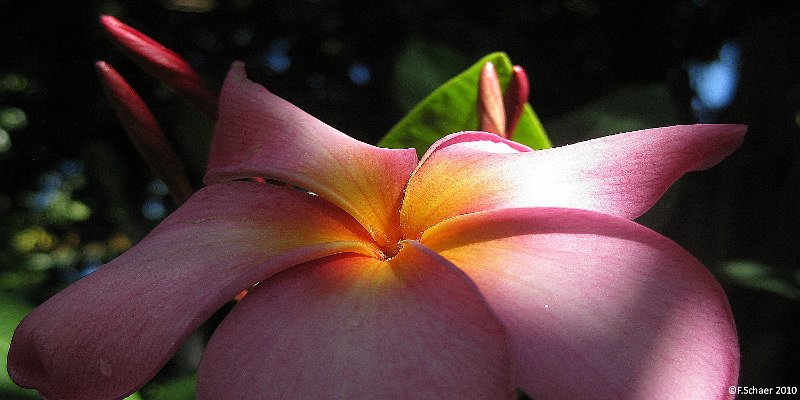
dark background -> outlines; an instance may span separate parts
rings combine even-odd
[[[530,101],[556,146],[620,131],[682,123],[726,122],[750,125],[744,146],[712,171],[692,173],[669,191],[662,202],[640,220],[686,247],[718,275],[730,298],[740,335],[742,354],[741,385],[766,387],[800,385],[800,311],[800,13],[794,1],[777,2],[712,0],[607,2],[589,0],[495,1],[469,7],[460,1],[269,1],[241,0],[87,1],[0,2],[0,274],[3,295],[33,306],[138,241],[173,205],[141,161],[106,103],[92,65],[100,58],[113,64],[145,98],[175,145],[189,163],[192,177],[199,185],[212,122],[186,106],[179,98],[131,64],[104,35],[96,19],[100,13],[112,14],[186,57],[216,91],[233,59],[246,61],[251,77],[335,128],[373,144],[417,101],[436,86],[490,52],[502,50],[528,71],[532,88]],[[198,354],[189,347],[163,373],[164,377],[185,375]],[[721,66],[726,75],[704,75],[698,71]],[[717,85],[717,97],[702,94],[704,85]]]

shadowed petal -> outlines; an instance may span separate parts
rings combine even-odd
[[[243,63],[236,62],[231,69],[222,90],[218,123],[212,143],[208,168],[205,182],[212,183],[258,176],[276,179],[305,188],[340,206],[362,224],[381,245],[395,244],[399,240],[398,213],[403,188],[417,162],[414,149],[400,150],[378,148],[358,141],[336,130],[268,91],[263,87],[247,79]]]
[[[283,269],[312,259],[344,251],[371,253],[361,242],[369,237],[352,218],[318,197],[284,187],[246,182],[212,185],[198,192],[135,247],[102,268],[59,293],[32,312],[15,331],[8,359],[9,372],[13,380],[22,386],[36,388],[48,399],[120,398],[135,391],[153,377],[192,331],[221,306],[242,290]]]
[[[566,146],[532,152],[514,153],[511,143],[489,138],[483,139],[475,133],[470,133],[474,138],[472,142],[464,141],[457,143],[447,137],[428,151],[408,186],[402,212],[406,237],[413,238],[426,228],[448,217],[471,212],[504,208],[539,206],[581,208],[632,219],[647,211],[677,179],[686,172],[711,167],[741,145],[745,127],[737,125],[693,125],[651,129],[609,136]]]
[[[476,399],[510,399],[512,394],[509,378],[509,356],[504,332],[473,285],[453,266],[417,243],[407,243],[398,255],[387,262],[360,256],[335,256],[293,268],[260,284],[232,311],[215,332],[203,357],[198,376],[198,399],[437,399],[441,398]]]
[[[549,208],[496,210],[456,217],[431,227],[422,237],[421,242],[454,263],[472,279],[508,332],[515,363],[514,385],[523,389],[535,399],[726,399],[728,387],[737,382],[739,355],[735,327],[725,295],[710,273],[693,257],[673,242],[631,221],[586,210]]]

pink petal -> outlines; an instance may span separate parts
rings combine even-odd
[[[213,183],[257,176],[275,179],[299,186],[328,199],[349,213],[364,226],[380,244],[393,247],[400,237],[397,211],[401,200],[402,191],[417,161],[414,149],[398,150],[377,148],[355,140],[316,119],[298,108],[274,95],[261,86],[247,79],[243,63],[236,62],[231,69],[222,90],[218,123],[212,143],[210,158],[205,182]]]
[[[512,394],[509,378],[509,358],[505,334],[472,284],[453,266],[417,243],[407,243],[398,255],[387,262],[360,256],[345,255],[332,257],[293,268],[258,285],[226,318],[214,334],[203,357],[198,376],[198,399],[379,399],[436,399],[441,398],[510,399]]]
[[[135,391],[153,377],[187,337],[217,309],[241,291],[283,269],[315,258],[346,251],[373,254],[373,250],[360,243],[369,237],[350,217],[321,199],[299,191],[277,186],[245,182],[212,185],[201,190],[130,251],[59,293],[33,311],[19,326],[14,335],[8,359],[9,375],[21,386],[34,388],[50,399],[120,398]]]
[[[409,184],[403,206],[405,237],[412,238],[428,227],[448,217],[471,212],[504,208],[537,206],[581,208],[632,219],[639,216],[652,206],[673,182],[686,172],[707,168],[714,165],[735,150],[742,142],[745,127],[738,125],[693,125],[651,129],[614,135],[562,147],[533,152],[515,153],[496,139],[470,133],[471,144],[457,135],[455,141],[448,136],[428,151]]]
[[[735,326],[725,295],[710,273],[693,257],[670,240],[631,221],[586,210],[550,208],[530,208],[490,211],[460,216],[443,222],[427,230],[420,241],[461,268],[474,282],[508,332],[514,357],[514,385],[523,389],[535,399],[689,399],[727,399],[728,386],[737,384],[739,356]]]

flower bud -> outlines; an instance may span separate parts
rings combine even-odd
[[[527,103],[529,95],[529,81],[526,73],[521,66],[514,66],[512,72],[511,79],[507,87],[503,102],[504,104],[506,120],[506,137],[511,139],[518,124],[525,105]]]
[[[478,119],[478,130],[494,133],[502,137],[506,138],[506,118],[503,103],[503,98],[499,80],[494,66],[491,62],[487,62],[481,72],[478,85],[477,109]]]
[[[96,66],[100,79],[113,108],[137,149],[151,168],[167,185],[173,198],[178,205],[182,204],[193,194],[193,190],[185,173],[184,165],[174,151],[151,112],[137,93],[114,68],[105,62],[97,61]]]
[[[181,56],[149,37],[109,15],[102,15],[100,19],[101,24],[114,42],[121,48],[123,52],[149,74],[158,79],[212,118],[216,118],[216,97],[204,85],[199,75]]]

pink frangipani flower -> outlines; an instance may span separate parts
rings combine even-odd
[[[209,341],[198,370],[198,399],[399,398],[510,399],[518,387],[536,399],[603,398],[728,398],[727,387],[737,382],[739,353],[735,328],[726,297],[715,279],[692,255],[668,239],[630,220],[646,211],[682,173],[712,166],[740,146],[745,128],[732,125],[677,126],[626,133],[539,152],[486,132],[460,132],[441,139],[418,161],[415,151],[377,148],[347,137],[247,79],[243,64],[235,62],[221,91],[218,120],[203,187],[134,248],[39,306],[17,327],[9,354],[9,372],[17,384],[38,389],[47,399],[121,398],[149,381],[199,325],[244,289],[251,289],[224,319]],[[254,182],[251,177],[266,177],[303,188]]]

